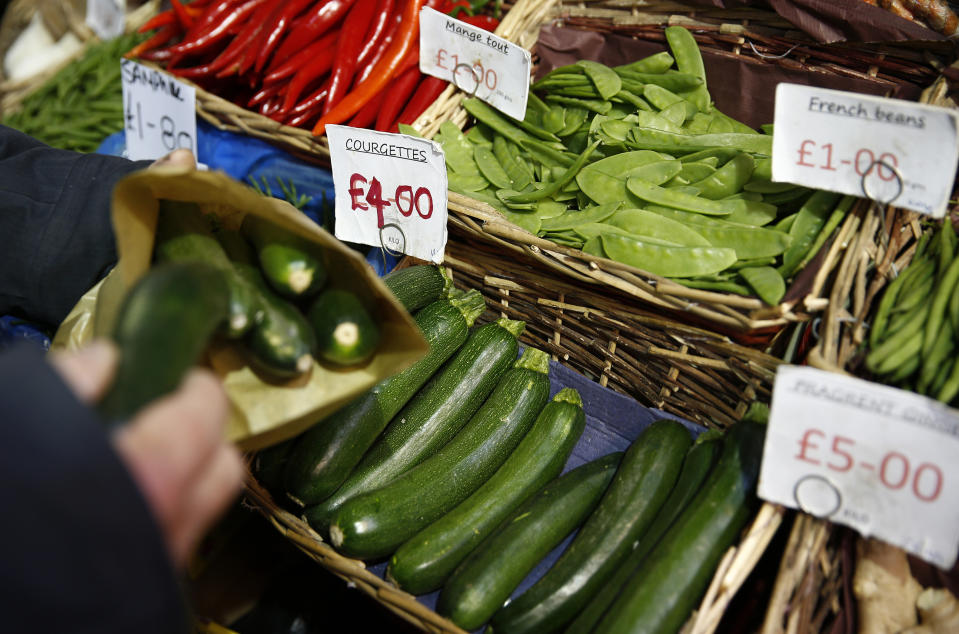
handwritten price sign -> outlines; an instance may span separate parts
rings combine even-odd
[[[953,110],[904,101],[783,83],[777,86],[773,151],[773,179],[873,199],[936,217],[944,216],[952,188],[959,156],[957,137],[959,118]]]
[[[333,125],[327,128],[335,193],[336,237],[345,241],[376,246],[437,263],[442,262],[447,238],[447,176],[444,156],[439,146],[428,140],[411,136]]]
[[[531,57],[529,52],[516,44],[429,8],[422,8],[420,15],[420,70],[424,73],[452,82],[465,92],[472,94],[514,118],[523,119],[525,115],[530,75]]]
[[[947,570],[955,563],[959,544],[959,415],[940,403],[913,393],[807,367],[782,366],[777,374],[758,490],[762,498],[852,527],[863,534],[877,536]]]
[[[124,58],[121,62],[121,75],[125,125],[125,136],[128,158],[135,160],[160,158],[175,149],[184,148],[196,152],[196,136],[195,89],[164,72],[147,67]]]

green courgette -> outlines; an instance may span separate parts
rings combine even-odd
[[[524,436],[549,397],[549,356],[539,350],[527,347],[522,356],[502,378],[477,412],[449,443],[428,458],[385,486],[347,500],[333,515],[329,531],[331,544],[340,552],[352,557],[366,559],[389,555],[403,542],[467,497],[492,475]]]
[[[355,366],[367,362],[373,354],[380,340],[380,327],[360,298],[348,290],[336,288],[329,288],[320,292],[308,309],[307,317],[316,337],[316,357],[335,366]]]
[[[692,442],[691,434],[678,421],[663,419],[650,424],[628,448],[610,485],[594,512],[588,518],[572,542],[546,574],[524,593],[495,613],[491,620],[493,631],[504,633],[553,631],[567,624],[601,588],[626,557],[651,523],[677,480],[685,454]]]
[[[559,474],[585,427],[585,418],[580,395],[573,388],[563,388],[542,410],[530,430],[510,456],[486,483],[452,510],[403,543],[390,559],[386,576],[400,587],[414,594],[420,594],[438,589],[460,563],[507,517],[530,496]]]
[[[253,366],[270,377],[283,380],[296,377],[310,370],[314,361],[312,352],[315,347],[315,335],[305,317],[296,307],[273,292],[265,280],[253,257],[250,246],[237,231],[221,229],[216,235],[238,274],[250,283],[257,293],[256,299],[262,311],[262,318],[255,324],[244,340],[245,347],[248,352]]]
[[[490,618],[534,567],[593,511],[610,482],[622,457],[622,452],[616,452],[579,466],[549,483],[525,503],[457,567],[442,588],[437,604],[437,612],[448,617],[463,629],[470,631],[477,629]]]
[[[596,593],[590,601],[564,630],[565,634],[586,634],[592,631],[596,624],[604,615],[620,590],[633,573],[646,558],[651,550],[698,492],[715,462],[721,447],[721,436],[718,431],[711,430],[701,434],[687,453],[678,479],[669,496],[638,544],[608,580],[603,590]]]
[[[677,632],[700,599],[725,551],[735,540],[753,513],[756,501],[754,490],[758,476],[764,439],[765,425],[744,420],[737,423],[726,432],[720,457],[702,490],[696,495],[642,565],[631,577],[598,625],[596,632],[641,632],[658,633]]]
[[[308,298],[318,292],[324,285],[327,279],[327,271],[322,248],[266,219],[252,214],[246,214],[241,225],[241,232],[254,246],[263,275],[273,289],[282,296],[292,299]]]
[[[189,368],[197,363],[215,332],[228,317],[229,291],[222,271],[208,264],[197,261],[162,263],[150,269],[134,285],[123,300],[112,336],[119,349],[119,359],[114,381],[98,406],[99,411],[109,424],[122,423],[148,403],[175,390]]]
[[[429,346],[428,354],[405,370],[380,382],[346,406],[311,428],[298,440],[284,473],[284,481],[288,496],[301,506],[312,506],[329,497],[343,482],[390,421],[440,367],[466,340],[473,322],[486,308],[480,291],[472,290],[462,294],[457,293],[444,300],[434,302],[417,312],[414,319]]]
[[[501,319],[473,330],[462,348],[414,397],[392,420],[381,436],[363,457],[339,489],[331,496],[307,512],[307,521],[322,533],[326,531],[333,514],[347,499],[385,485],[426,458],[448,442],[475,413],[516,358],[518,345],[516,340],[524,326],[523,322]]]
[[[280,502],[284,491],[283,484],[283,473],[291,455],[297,438],[291,438],[258,451],[255,455],[252,462],[252,473],[256,479],[274,498]]]
[[[449,294],[452,287],[452,281],[445,273],[443,268],[433,265],[413,265],[406,268],[393,271],[382,277],[383,282],[400,302],[411,313]]]
[[[256,299],[256,290],[235,271],[222,247],[214,235],[210,221],[202,213],[196,203],[160,199],[154,250],[157,261],[185,261],[196,260],[208,263],[223,271],[229,292],[229,315],[222,329],[224,335],[230,338],[241,338],[262,318],[262,310]]]

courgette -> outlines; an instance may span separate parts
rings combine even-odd
[[[721,435],[714,429],[701,434],[687,453],[678,480],[658,513],[638,544],[608,580],[603,590],[596,593],[590,601],[564,630],[565,634],[586,634],[591,631],[606,612],[620,590],[633,573],[646,558],[651,550],[698,492],[715,462],[721,447]]]
[[[138,280],[123,300],[112,336],[119,349],[119,359],[114,381],[97,408],[109,424],[120,424],[146,404],[176,389],[188,369],[197,363],[217,329],[227,319],[229,292],[222,271],[202,261],[164,263],[153,267]]]
[[[490,618],[534,567],[591,513],[608,486],[622,457],[622,452],[615,452],[579,466],[549,483],[525,503],[457,567],[442,588],[437,604],[437,612],[448,617],[463,629],[470,631],[477,629]]]
[[[417,312],[414,319],[429,346],[429,352],[412,366],[401,372],[380,382],[350,403],[308,430],[297,442],[283,476],[288,496],[301,506],[314,505],[329,497],[342,483],[390,421],[438,369],[466,340],[473,322],[486,308],[480,291],[472,290],[462,294],[456,293],[447,299],[434,302]]]
[[[598,625],[596,632],[641,632],[658,633],[677,632],[705,591],[710,579],[726,550],[734,541],[753,513],[756,501],[754,490],[759,472],[765,429],[764,425],[743,420],[737,423],[726,432],[720,457],[706,484],[685,509],[647,559],[631,577]]]
[[[229,315],[222,329],[224,335],[230,338],[240,338],[262,318],[262,310],[256,299],[256,290],[235,271],[222,247],[214,235],[210,222],[203,215],[198,205],[194,203],[160,199],[154,250],[157,261],[181,261],[196,260],[208,263],[223,271],[229,292]]]
[[[252,473],[260,483],[276,500],[281,501],[284,490],[283,485],[283,473],[290,457],[297,438],[294,437],[258,451],[255,455],[252,465]]]
[[[269,376],[278,379],[294,378],[310,370],[314,361],[312,352],[315,347],[315,335],[305,317],[296,307],[273,292],[265,280],[253,257],[250,246],[237,231],[221,229],[216,235],[238,274],[250,283],[257,293],[256,300],[262,310],[262,317],[254,326],[244,340],[245,347],[250,354],[252,365]]]
[[[661,419],[648,426],[628,448],[610,485],[594,512],[590,515],[569,546],[545,575],[524,593],[495,613],[491,620],[494,631],[507,633],[553,631],[568,623],[601,588],[626,557],[651,523],[677,480],[684,456],[692,441],[690,433],[677,420]]]
[[[411,313],[449,294],[452,287],[452,281],[445,273],[443,268],[432,265],[414,265],[404,269],[394,270],[381,278],[384,283],[399,301]]]
[[[356,366],[367,362],[373,354],[380,340],[380,327],[361,300],[353,293],[345,289],[329,288],[320,292],[309,308],[307,317],[316,337],[316,357],[335,366]]]
[[[476,547],[489,534],[522,503],[561,472],[563,466],[585,427],[585,418],[579,393],[571,388],[563,388],[542,410],[530,430],[510,456],[485,484],[452,510],[403,543],[391,557],[387,569],[387,577],[400,587],[415,595],[438,589],[454,570]]]
[[[327,279],[327,271],[322,248],[300,236],[293,233],[266,219],[252,214],[246,214],[241,225],[241,232],[254,246],[259,264],[265,278],[272,288],[282,296],[292,299],[307,298],[313,295],[323,287]]]
[[[389,555],[404,541],[462,501],[491,476],[521,440],[549,398],[549,357],[542,351],[527,347],[522,356],[503,377],[477,412],[449,443],[428,458],[385,486],[347,500],[333,515],[329,531],[331,543],[338,551],[351,557],[367,559]]]
[[[307,512],[307,521],[322,533],[327,530],[333,514],[347,499],[383,486],[445,445],[475,413],[516,358],[518,345],[516,338],[522,331],[524,322],[501,319],[473,330],[462,348],[415,396],[392,420],[382,435],[363,457],[354,470],[334,494]]]

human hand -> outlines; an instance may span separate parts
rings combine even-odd
[[[173,562],[179,568],[184,567],[200,538],[240,492],[244,472],[238,450],[224,440],[223,433],[228,411],[227,398],[217,378],[207,370],[195,369],[187,375],[177,391],[148,405],[113,436],[114,446],[142,492],[160,527]],[[50,362],[80,399],[87,403],[95,403],[110,385],[116,365],[117,350],[110,342],[98,341],[74,353],[51,353]]]
[[[150,167],[161,166],[188,167],[186,168],[196,169],[196,159],[190,150],[180,148],[175,150],[164,156],[154,161]]]

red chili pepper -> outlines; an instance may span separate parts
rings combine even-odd
[[[264,30],[264,34],[255,63],[253,67],[256,72],[260,72],[284,36],[292,20],[307,8],[314,0],[289,0],[276,17],[275,22],[266,26]]]
[[[187,12],[186,7],[178,0],[170,0],[171,6],[177,21],[183,31],[188,30],[194,23],[195,18]]]
[[[445,2],[442,10],[440,11],[458,19],[463,19],[458,17],[460,13],[465,11],[467,14],[471,14],[473,9],[471,3],[467,0],[457,0],[453,2]]]
[[[169,48],[175,57],[206,52],[210,50],[219,42],[227,37],[243,24],[245,19],[260,5],[267,0],[224,0],[214,11],[215,15],[210,15],[210,21],[198,22],[192,33],[187,33],[182,41]],[[221,11],[216,11],[223,5],[227,7]]]
[[[408,0],[403,13],[403,21],[395,40],[388,51],[372,71],[367,79],[360,84],[332,109],[324,114],[313,128],[313,135],[322,135],[327,124],[345,121],[354,115],[388,83],[395,75],[399,66],[407,55],[418,44],[419,24],[419,14],[423,0]]]
[[[376,48],[381,38],[383,38],[392,25],[394,16],[393,10],[394,0],[378,0],[373,19],[365,38],[365,42],[357,58],[356,64],[357,68],[361,68],[372,54]]]
[[[401,110],[413,93],[422,75],[416,66],[411,66],[400,74],[391,85],[391,90],[377,116],[375,129],[379,131],[391,132],[396,130],[395,121]]]
[[[136,30],[140,33],[145,33],[148,31],[158,29],[174,23],[176,18],[172,11],[166,11],[156,15],[149,19]]]
[[[273,67],[269,68],[263,79],[263,83],[270,83],[284,79],[292,75],[323,52],[329,50],[335,53],[335,47],[337,36],[337,32],[331,32],[323,36],[293,56],[285,60],[276,60]]]
[[[293,107],[300,94],[313,82],[328,72],[333,65],[337,50],[335,46],[330,46],[318,52],[315,57],[298,70],[289,84],[284,100],[282,109],[286,111]]]
[[[329,85],[329,79],[322,84],[322,86],[304,100],[294,106],[290,111],[291,114],[299,114],[318,106],[322,107],[322,102],[325,100],[328,93]]]
[[[155,49],[165,44],[176,36],[179,31],[178,27],[175,23],[171,23],[159,29],[154,35],[136,45],[125,54],[126,57],[131,58],[141,57],[146,53]]]
[[[309,129],[310,122],[314,121],[321,115],[322,105],[322,101],[321,101],[312,107],[292,116],[288,116],[284,123],[289,126]]]
[[[251,97],[247,103],[247,107],[251,107],[263,103],[280,94],[285,87],[283,84],[273,84],[262,88]]]
[[[358,65],[359,70],[356,72],[354,83],[358,84],[364,81],[389,48],[397,33],[403,17],[402,13],[397,13],[391,22],[387,31],[381,39],[365,65]]]
[[[384,102],[386,97],[393,88],[389,85],[385,87],[365,105],[349,120],[348,125],[352,127],[363,128],[368,128],[374,125],[378,114]]]
[[[290,31],[277,50],[276,55],[279,59],[284,59],[298,51],[325,33],[341,20],[355,0],[325,0],[318,3],[304,15]]]
[[[468,16],[463,16],[457,19],[468,24],[491,32],[495,30],[500,23],[499,19],[483,14]]]
[[[239,63],[244,53],[248,51],[259,33],[263,23],[280,2],[276,0],[268,0],[256,7],[241,30],[211,64],[217,75],[221,77],[236,73],[238,71]]]
[[[356,61],[372,19],[374,6],[372,0],[361,0],[353,5],[343,22],[339,32],[335,61],[331,73],[330,91],[324,106],[324,114],[328,111],[346,95],[351,85],[356,69]]]
[[[439,96],[446,88],[449,84],[444,80],[431,76],[427,76],[420,83],[416,91],[410,99],[397,119],[397,124],[412,124]]]

